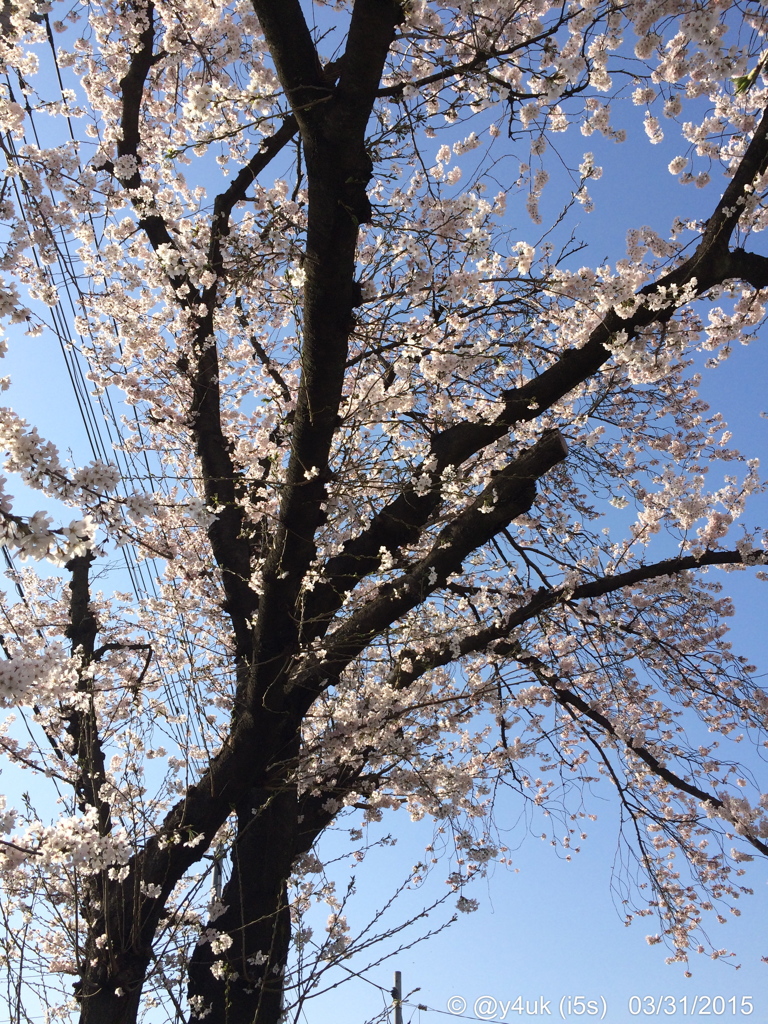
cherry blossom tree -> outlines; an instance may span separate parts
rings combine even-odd
[[[0,744],[13,770],[30,772],[27,794],[2,809],[3,963],[21,1021],[40,998],[52,1018],[123,1024],[141,1019],[273,1024],[302,1004],[320,970],[354,953],[342,898],[327,883],[316,844],[331,823],[349,818],[352,850],[364,857],[365,827],[399,807],[434,820],[453,905],[474,909],[471,880],[509,856],[493,825],[497,797],[565,821],[567,848],[586,830],[593,790],[614,792],[626,845],[643,873],[626,914],[652,915],[675,960],[697,947],[703,916],[742,894],[740,861],[768,853],[768,795],[726,744],[729,733],[765,744],[768,696],[724,637],[732,603],[721,592],[720,569],[762,574],[768,539],[748,518],[747,498],[761,487],[756,462],[731,449],[725,420],[698,398],[699,374],[757,331],[765,316],[768,263],[755,237],[768,221],[768,88],[762,76],[768,21],[761,6],[724,0],[317,0],[95,0],[88,4],[2,0],[2,302],[8,344],[66,328],[66,351],[86,368],[93,406],[110,414],[110,451],[86,464],[66,455],[67,428],[50,441],[9,407],[0,412],[1,449],[21,505],[3,493],[0,526],[13,584],[4,595],[0,695],[10,714]],[[603,171],[581,139],[625,140],[615,101],[625,95],[643,113],[648,146],[671,132],[681,143],[666,180],[648,180],[648,203],[691,184],[723,183],[701,223],[677,217],[665,233],[628,222],[626,255],[613,264],[580,268],[575,228]],[[312,935],[303,915],[319,896],[331,904],[326,935]],[[31,490],[46,496],[46,510],[20,514]],[[622,145],[607,170],[621,190]],[[121,556],[131,573],[106,573]]]

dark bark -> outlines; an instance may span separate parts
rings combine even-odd
[[[79,698],[88,698],[86,709],[81,704],[67,713],[67,730],[74,743],[74,751],[78,766],[78,780],[76,786],[81,811],[85,811],[89,806],[97,809],[101,834],[107,834],[111,829],[109,807],[100,792],[106,780],[104,755],[99,736],[98,723],[93,705],[92,680],[80,672],[77,693]],[[90,604],[89,569],[95,558],[88,553],[70,560],[65,567],[71,572],[70,593],[70,621],[66,631],[74,657],[80,659],[82,669],[87,669],[94,659],[94,649],[98,626]]]
[[[328,460],[337,425],[355,297],[355,250],[360,224],[368,219],[370,209],[365,191],[373,169],[365,148],[365,132],[385,60],[401,15],[399,6],[387,0],[360,0],[355,6],[337,89],[330,91],[297,3],[253,0],[279,75],[300,126],[306,161],[309,200],[305,265],[306,274],[301,373],[284,494],[271,554],[263,572],[263,594],[255,630],[255,662],[261,667],[253,676],[247,702],[250,706],[280,707],[287,674],[299,643],[296,602],[304,575],[315,555],[314,535],[322,520],[329,472]]]
[[[150,961],[150,956],[134,956],[122,953],[118,969],[108,972],[101,969],[91,972],[91,977],[80,982],[76,987],[76,995],[80,1005],[80,1024],[136,1024],[139,1014],[142,986]]]
[[[297,801],[295,786],[287,780],[269,789],[253,787],[237,806],[237,836],[230,855],[231,875],[220,897],[227,909],[222,916],[209,922],[209,927],[232,938],[232,946],[217,953],[209,940],[200,942],[193,952],[189,967],[189,996],[203,1003],[198,1016],[210,1007],[212,1011],[204,1018],[212,1024],[272,1024],[280,1018],[291,931],[287,886],[296,849]]]

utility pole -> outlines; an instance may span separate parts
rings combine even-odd
[[[394,1024],[403,1024],[402,1011],[402,979],[400,971],[394,971],[394,985],[392,992],[394,1011]]]

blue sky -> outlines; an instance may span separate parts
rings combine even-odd
[[[693,977],[685,978],[682,964],[666,965],[662,946],[647,946],[643,936],[654,928],[651,919],[625,927],[613,903],[610,887],[616,831],[615,815],[607,803],[599,825],[571,863],[565,863],[547,843],[530,836],[513,858],[519,873],[501,869],[472,892],[482,901],[478,913],[461,916],[453,927],[376,969],[368,977],[386,990],[392,986],[392,969],[402,971],[404,994],[419,987],[408,1002],[429,1007],[429,1012],[406,1007],[404,1020],[439,1021],[460,996],[467,1003],[462,1015],[511,1020],[526,1016],[510,1009],[504,1017],[503,1004],[520,996],[532,1005],[542,998],[550,1001],[555,1018],[563,996],[605,1001],[609,1024],[625,1024],[633,1018],[631,999],[640,995],[687,997],[689,1010],[694,996],[736,998],[738,1008],[748,996],[754,1005],[753,1019],[764,1023],[768,1009],[766,967],[759,957],[768,954],[764,923],[768,912],[764,866],[751,864],[755,897],[742,899],[742,916],[714,926],[710,937],[742,954],[730,962],[694,956],[689,966]],[[305,1021],[367,1020],[387,1002],[386,994],[355,978],[341,988],[307,1004]],[[408,830],[389,821],[390,830],[400,834],[399,854],[407,864]],[[375,871],[367,864],[369,875],[374,874],[378,893],[386,888],[386,868],[380,864]],[[475,1005],[485,995],[500,1001],[495,1013],[492,1005]],[[729,1003],[724,1018],[735,1020]]]

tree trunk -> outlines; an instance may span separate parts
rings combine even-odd
[[[193,1009],[192,1022],[204,1018],[207,1024],[278,1024],[282,1015],[285,974],[291,930],[286,881],[293,861],[297,823],[297,794],[292,783],[286,782],[282,787],[269,790],[254,788],[237,808],[238,836],[230,854],[231,875],[222,892],[221,902],[226,909],[219,917],[213,916],[192,955],[189,967],[189,993]]]
[[[150,960],[149,953],[122,953],[118,963],[105,964],[103,956],[90,972],[86,967],[83,980],[76,988],[76,996],[80,1004],[80,1024],[135,1024],[138,1018],[142,991]]]

